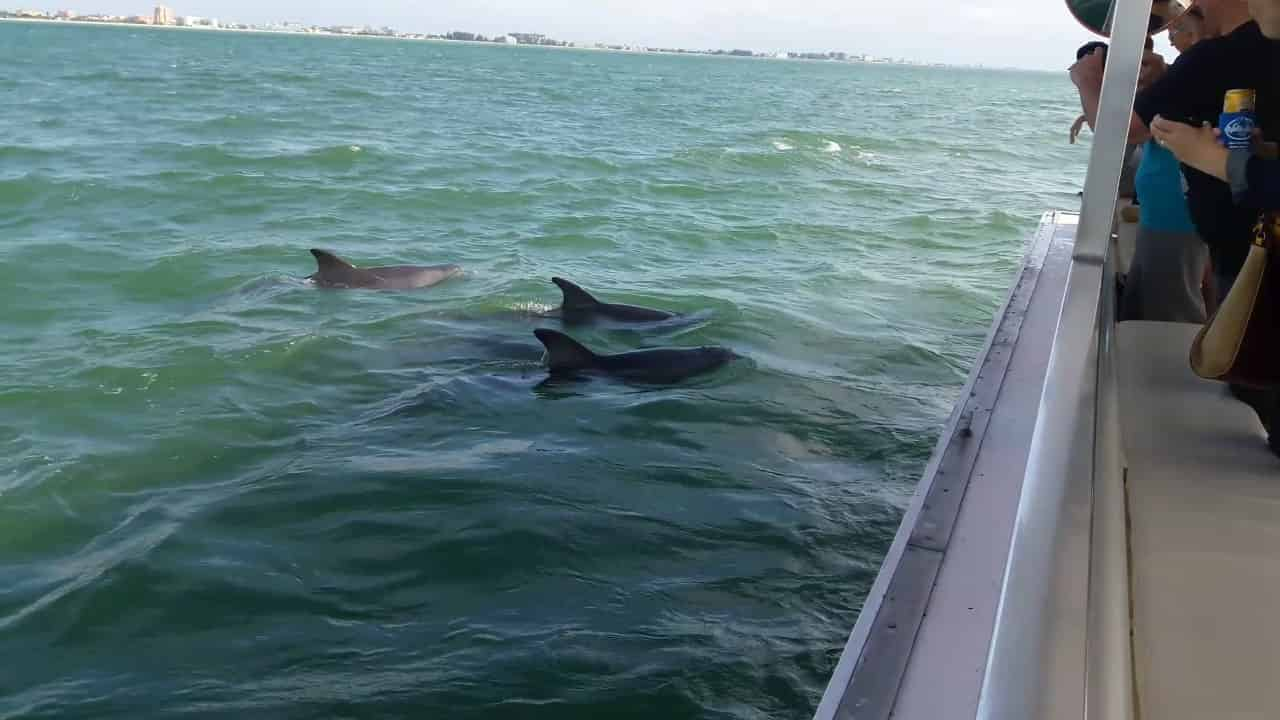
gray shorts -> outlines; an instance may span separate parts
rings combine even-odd
[[[1120,305],[1120,319],[1192,323],[1202,323],[1207,319],[1201,287],[1209,257],[1208,248],[1197,234],[1165,232],[1139,226],[1134,257],[1130,267]]]

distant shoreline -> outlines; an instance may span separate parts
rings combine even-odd
[[[1,17],[0,22],[38,23],[56,25],[108,26],[152,30],[203,31],[213,33],[230,32],[271,35],[312,36],[316,37],[395,40],[410,42],[426,42],[512,48],[534,48],[550,50],[574,50],[617,53],[635,55],[663,55],[748,60],[782,60],[816,62],[833,62],[793,58],[779,58],[767,56],[740,56],[702,52],[674,52],[659,50],[634,50],[596,47],[587,45],[546,45],[528,44],[510,45],[488,41],[464,40],[453,40],[435,37],[419,38],[390,35],[320,32],[281,29],[216,27],[199,26],[159,25],[139,23],[77,20],[72,19]],[[897,63],[867,63],[860,61],[844,61],[844,64],[866,64],[901,65]]]
[[[834,60],[782,57],[763,55],[750,56],[702,51],[673,52],[668,50],[615,48],[586,45],[547,45],[527,44],[511,45],[486,41],[457,40],[435,37],[406,37],[393,35],[342,33],[280,29],[163,25],[107,21],[92,21],[54,18],[0,17],[0,22],[33,23],[56,25],[102,26],[143,29],[217,33],[228,32],[248,34],[336,38],[369,39],[516,48],[535,48],[549,50],[573,50],[636,55],[657,55],[675,57],[698,57],[715,59],[798,62],[835,65],[874,66],[931,69],[952,69],[985,71],[1048,72],[1034,69],[879,61],[868,61],[860,59]]]
[[[272,30],[260,28],[246,28],[164,25],[108,21],[92,21],[69,19],[41,18],[1,17],[0,22],[32,23],[60,25],[104,26],[152,30],[193,31],[202,31],[214,33],[231,32],[270,35],[285,35],[364,38],[391,40],[424,41],[429,39],[408,38],[384,35],[364,35],[323,32],[311,32],[292,30]]]

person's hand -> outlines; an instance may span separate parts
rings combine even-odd
[[[1105,53],[1100,47],[1072,65],[1069,70],[1071,81],[1079,88],[1092,88],[1096,90],[1101,88],[1105,65]]]
[[[1251,148],[1251,153],[1265,160],[1275,160],[1280,159],[1280,143],[1266,141],[1262,128],[1255,128],[1252,133]],[[1223,141],[1222,133],[1220,129],[1214,128],[1213,133],[1216,140],[1221,144],[1226,145]]]
[[[1266,160],[1275,160],[1280,159],[1280,145],[1275,142],[1269,142],[1265,140],[1262,128],[1255,128],[1252,134],[1252,151],[1254,155]],[[1221,133],[1215,130],[1215,133],[1220,139]]]
[[[1157,116],[1151,124],[1152,135],[1158,144],[1168,149],[1183,163],[1226,181],[1228,150],[1220,143],[1218,130],[1206,124],[1198,127],[1170,120]]]
[[[1191,125],[1156,116],[1151,125],[1151,133],[1158,144],[1171,151],[1181,161],[1189,165],[1196,166],[1191,160],[1207,153],[1210,148],[1221,148],[1220,132],[1206,123],[1199,126]]]
[[[1151,51],[1146,51],[1141,62],[1138,85],[1139,91],[1144,90],[1162,77],[1167,70],[1167,65],[1162,55]]]
[[[1087,121],[1087,117],[1084,115],[1080,115],[1073,124],[1070,131],[1070,136],[1069,140],[1071,144],[1075,144],[1079,135]]]

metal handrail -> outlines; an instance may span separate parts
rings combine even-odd
[[[1115,293],[1104,293],[1099,315],[1097,378],[1098,388],[1095,419],[1094,474],[1086,648],[1086,717],[1101,720],[1129,720],[1135,716],[1134,699],[1127,498],[1121,427],[1119,388],[1115,359]],[[1104,267],[1103,288],[1110,287],[1116,265],[1113,256]]]
[[[1097,419],[1099,370],[1094,352],[1109,352],[1109,318],[1099,315],[1102,292],[1111,290],[1105,268],[1137,81],[1151,9],[1151,0],[1116,0],[1115,18],[1073,260],[1052,349],[1016,521],[978,711],[981,720],[1036,720],[1050,715],[1045,703],[1051,652],[1050,632],[1054,608],[1052,589],[1066,526],[1067,499],[1073,483],[1087,483],[1092,492],[1096,472],[1082,478],[1074,470],[1079,453],[1088,453],[1091,471],[1095,462],[1093,444],[1083,447],[1072,441],[1081,425],[1094,429]],[[1123,596],[1124,617],[1094,607],[1090,613],[1086,658],[1122,674],[1108,678],[1094,666],[1081,690],[1088,720],[1126,720],[1132,715],[1132,680],[1128,629],[1127,565],[1116,565],[1124,548],[1123,526],[1117,539],[1114,514],[1111,508],[1094,516],[1093,543],[1106,543],[1091,554],[1090,597],[1108,607]],[[1094,500],[1114,502],[1114,487],[1105,484]],[[1126,576],[1117,583],[1116,572]]]

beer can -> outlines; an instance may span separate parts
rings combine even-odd
[[[1230,149],[1251,149],[1253,132],[1257,126],[1256,107],[1256,91],[1251,89],[1235,89],[1227,92],[1224,99],[1223,112],[1220,117],[1219,124],[1222,143]]]
[[[1251,89],[1237,89],[1228,91],[1225,96],[1223,111],[1227,113],[1248,112],[1254,112],[1256,109],[1256,91]]]

